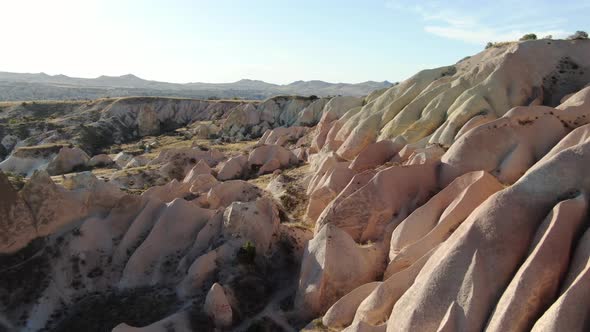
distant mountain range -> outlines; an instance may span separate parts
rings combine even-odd
[[[63,75],[48,75],[44,73],[22,73],[0,72],[0,101],[31,100],[92,99],[104,97],[139,96],[160,96],[211,99],[229,99],[233,98],[248,99],[264,99],[273,95],[333,96],[338,95],[361,96],[366,95],[375,90],[393,86],[389,81],[380,82],[370,81],[355,84],[343,83],[330,83],[318,80],[306,81],[298,81],[285,85],[279,85],[257,80],[244,79],[231,83],[190,83],[182,84],[145,80],[131,74],[120,76],[102,76],[90,79],[70,77]]]

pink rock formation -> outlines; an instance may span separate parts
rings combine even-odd
[[[299,285],[295,302],[296,308],[306,315],[316,315],[324,312],[337,300],[360,285],[373,281],[382,270],[382,259],[383,255],[380,249],[372,246],[360,247],[348,234],[331,224],[327,224],[314,237],[308,244],[302,261]],[[345,256],[346,260],[338,259]]]
[[[28,258],[49,257],[42,270],[35,270],[35,277],[47,276],[29,303],[13,305],[0,301],[0,307],[11,320],[26,315],[26,329],[38,330],[48,326],[52,315],[89,292],[116,292],[142,286],[175,289],[183,309],[142,329],[120,324],[115,331],[191,330],[194,317],[183,311],[204,307],[219,329],[245,330],[250,326],[264,324],[270,329],[301,327],[316,318],[304,330],[320,329],[318,317],[327,328],[353,331],[585,331],[590,307],[590,232],[587,228],[590,151],[590,42],[583,40],[543,40],[500,44],[450,66],[421,71],[404,82],[362,98],[335,97],[328,101],[297,97],[274,97],[256,105],[210,108],[207,114],[193,115],[194,105],[179,108],[132,106],[125,112],[122,100],[104,111],[144,133],[155,131],[161,118],[184,123],[219,112],[227,116],[220,133],[239,138],[263,136],[253,152],[227,160],[217,151],[203,151],[197,148],[168,150],[150,162],[157,174],[175,179],[146,191],[142,196],[129,195],[87,173],[62,177],[63,186],[55,185],[46,173],[36,173],[18,193],[0,174],[0,252],[11,253],[23,248],[36,237],[45,237],[45,251]],[[233,178],[259,175],[295,165],[299,160],[309,160],[309,168],[296,169],[294,180],[306,186],[309,201],[304,220],[286,221],[277,203],[254,184]],[[0,167],[25,173],[48,164],[57,152],[55,147],[17,149]],[[27,293],[22,285],[8,290],[19,278],[3,278],[31,260],[12,257],[20,263],[2,269],[1,298],[13,299]],[[286,171],[266,188],[279,201],[289,194]],[[313,125],[319,120],[316,129],[291,128],[269,129],[296,124]],[[132,157],[122,154],[114,159],[122,168]],[[284,307],[294,295],[293,311],[285,315]],[[299,139],[293,151],[281,146]],[[296,173],[309,169],[307,178]]]
[[[327,213],[322,215],[322,219],[318,219],[316,228],[320,228],[327,224],[333,224],[350,234],[356,241],[363,242],[382,238],[386,229],[395,226],[395,220],[402,220],[419,205],[427,200],[436,188],[436,164],[427,164],[425,165],[416,165],[405,167],[391,167],[378,172],[368,183],[332,207]]]
[[[170,149],[164,150],[154,159],[147,165],[163,165],[160,169],[160,173],[179,180],[185,177],[188,172],[202,159],[208,165],[212,167],[225,158],[221,152],[212,149],[207,151],[204,151],[197,148],[180,148],[176,149]]]
[[[537,166],[508,189],[498,192],[483,203],[453,234],[435,253],[425,266],[413,285],[402,297],[395,306],[389,320],[396,323],[388,325],[388,330],[434,330],[440,326],[449,307],[455,302],[463,308],[465,314],[456,314],[452,319],[466,330],[481,330],[485,325],[488,313],[493,309],[498,299],[512,278],[514,272],[526,256],[526,252],[540,223],[555,204],[578,188],[585,189],[587,184],[579,176],[585,172],[583,166],[590,155],[590,145],[586,142],[565,150]],[[555,177],[564,170],[568,171],[569,177]],[[469,291],[470,297],[463,296]],[[456,278],[458,274],[464,278]]]
[[[259,175],[272,172],[277,169],[284,168],[290,165],[296,164],[298,159],[290,150],[278,145],[265,145],[256,148],[248,155],[248,163],[250,167],[259,167],[258,172]]]
[[[256,199],[262,195],[261,190],[256,186],[245,181],[239,180],[231,180],[229,181],[225,181],[218,184],[211,188],[207,195],[207,202],[212,209],[220,207],[225,207],[229,205],[234,201],[245,202],[251,201]]]
[[[222,233],[227,236],[251,241],[256,248],[257,253],[265,254],[268,253],[273,241],[276,237],[278,230],[279,222],[278,209],[270,199],[264,197],[255,201],[247,202],[234,202],[224,211]]]
[[[285,146],[290,143],[294,143],[300,138],[307,133],[309,129],[306,127],[293,126],[291,127],[279,127],[265,132],[258,142],[259,145],[276,145]]]
[[[227,298],[225,293],[223,287],[215,282],[207,294],[205,301],[204,308],[205,312],[212,318],[216,327],[221,328],[226,328],[232,325],[232,309]]]
[[[358,172],[374,168],[383,164],[393,158],[403,147],[404,143],[395,142],[390,140],[384,140],[369,145],[362,150],[351,163],[350,168],[354,171]]]
[[[529,255],[514,276],[498,302],[485,331],[529,331],[535,321],[549,305],[556,295],[560,284],[568,268],[570,251],[585,219],[588,206],[587,198],[583,195],[577,196],[579,197],[559,202],[539,227],[532,243]]]
[[[47,166],[47,172],[51,175],[58,175],[70,172],[77,167],[84,167],[89,162],[90,158],[85,152],[78,148],[74,148],[62,147],[59,152],[56,156]]]
[[[322,318],[322,323],[326,326],[333,329],[346,327],[352,323],[356,310],[362,301],[382,283],[380,282],[371,282],[360,286],[345,295],[332,305]]]
[[[590,269],[590,231],[586,230],[579,242],[570,265],[570,270],[563,283],[559,296],[549,308],[538,320],[533,327],[531,331],[582,331],[586,329],[582,323],[586,321],[588,311],[590,307],[588,288]]]
[[[100,167],[111,166],[114,162],[111,157],[105,154],[98,154],[100,155],[96,155],[91,158],[90,159],[87,164],[90,167]]]
[[[147,237],[129,259],[126,265],[119,286],[127,288],[153,284],[166,277],[160,266],[164,264],[170,265],[170,262],[179,262],[178,252],[183,251],[192,244],[192,240],[206,224],[213,211],[200,208],[182,199],[177,199],[167,204]]]
[[[468,173],[458,178],[410,215],[396,227],[392,234],[389,255],[390,261],[386,273],[386,277],[398,272],[411,265],[430,250],[444,241],[469,215],[477,207],[492,194],[504,188],[494,177],[483,171]]]
[[[220,169],[217,175],[217,179],[223,181],[241,178],[247,170],[248,162],[248,157],[245,155],[240,155],[238,156],[232,157],[225,162],[221,164]]]

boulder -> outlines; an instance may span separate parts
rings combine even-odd
[[[207,294],[205,299],[204,310],[212,319],[216,327],[223,329],[224,328],[228,328],[232,323],[232,309],[227,298],[224,290],[222,286],[215,282]]]
[[[294,144],[300,138],[308,132],[308,127],[303,127],[293,126],[291,127],[279,127],[265,132],[258,142],[259,145],[276,145],[285,146],[289,144]]]
[[[332,224],[326,224],[309,242],[305,251],[300,271],[299,286],[295,300],[295,306],[303,315],[316,316],[323,313],[338,300],[343,296],[359,286],[375,280],[383,270],[383,263],[384,253],[377,246],[359,246],[348,234]]]
[[[90,159],[86,153],[80,149],[75,147],[74,148],[62,147],[56,157],[47,165],[47,172],[51,175],[58,175],[68,173],[74,171],[78,167],[85,167]]]
[[[219,183],[210,189],[207,195],[207,200],[209,207],[213,209],[221,207],[227,207],[233,202],[239,201],[240,202],[247,202],[255,200],[262,196],[262,191],[256,186],[245,181],[239,180],[230,180]]]
[[[219,132],[220,128],[213,124],[200,123],[193,127],[191,130],[195,138],[206,139],[216,136]]]
[[[172,162],[192,163],[191,168],[196,165],[198,161],[202,160],[212,167],[218,164],[217,163],[226,157],[220,152],[214,149],[202,150],[197,146],[189,148],[172,148],[161,151],[158,156],[149,163],[151,165],[163,165]]]
[[[297,158],[299,162],[307,162],[310,152],[309,153],[309,148],[301,147],[291,150],[292,152]]]
[[[132,158],[123,168],[127,169],[128,168],[132,168],[141,167],[147,165],[150,161],[151,160],[147,157],[143,155],[139,155]]]
[[[248,162],[248,157],[245,155],[241,155],[232,157],[222,164],[219,171],[217,175],[217,179],[221,181],[231,180],[240,178],[244,175],[247,170]]]
[[[127,164],[133,157],[133,155],[124,152],[120,152],[112,159],[119,168],[124,168]]]
[[[257,253],[265,254],[269,252],[278,231],[279,221],[278,209],[271,199],[263,197],[255,201],[245,202],[234,202],[226,208],[223,217],[223,222],[222,233],[228,237],[232,237],[247,240],[254,244]]]
[[[35,170],[45,170],[50,162],[52,161],[61,149],[62,145],[52,145],[44,145],[28,147],[20,147],[15,149],[13,153],[0,163],[0,170],[27,176],[31,176]]]
[[[190,194],[190,184],[182,183],[173,178],[173,180],[165,184],[158,186],[154,186],[150,187],[145,191],[142,194],[143,197],[149,197],[156,198],[164,202],[170,202],[178,198],[183,198]]]
[[[284,168],[290,165],[297,163],[297,157],[289,150],[281,146],[275,145],[265,145],[258,147],[251,151],[248,157],[248,164],[252,167],[257,167],[259,175],[272,172],[273,171],[280,168]]]
[[[190,185],[189,190],[192,193],[204,193],[208,191],[219,183],[215,177],[210,174],[199,174],[192,180],[189,182],[185,182]]]
[[[208,174],[210,175],[212,174],[212,170],[210,166],[203,160],[199,160],[195,166],[190,170],[183,180],[183,183],[189,183],[193,181],[193,179],[199,175],[204,175]]]
[[[93,156],[89,161],[88,160],[87,166],[92,167],[107,167],[113,165],[114,161],[113,160],[109,155],[105,154],[101,154]]]
[[[8,135],[4,136],[0,142],[0,143],[6,150],[7,151],[12,151],[14,147],[15,147],[19,140],[17,136],[11,135]]]
[[[201,291],[206,281],[211,279],[219,269],[219,267],[225,264],[230,264],[235,261],[236,254],[241,246],[242,241],[231,241],[231,240],[224,243],[218,247],[200,256],[193,261],[188,270],[185,277],[180,283],[177,288],[178,294],[184,297],[189,297]]]
[[[192,168],[201,160],[211,167],[215,166],[220,161],[224,158],[223,154],[213,149],[205,151],[198,148],[174,148],[170,149],[164,150],[154,159],[148,163],[149,166],[156,165],[161,165],[160,169],[160,173],[165,176],[181,181]]]

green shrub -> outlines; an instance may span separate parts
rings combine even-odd
[[[97,128],[89,126],[86,126],[82,124],[79,128],[79,135],[78,140],[84,149],[94,154],[101,150],[103,148],[111,144],[111,140],[108,135],[102,132]]]
[[[530,34],[526,34],[519,39],[519,41],[536,40],[537,40],[537,38],[536,34],[532,33],[528,33]]]
[[[566,39],[573,40],[583,40],[588,39],[588,33],[584,31],[577,31],[572,35],[571,35]]]
[[[237,256],[239,262],[243,264],[253,264],[256,256],[256,249],[255,245],[251,242],[250,241],[246,241],[238,251]]]

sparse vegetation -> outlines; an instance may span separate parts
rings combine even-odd
[[[537,40],[537,35],[533,33],[528,33],[530,34],[526,34],[519,39],[519,41],[536,40]]]
[[[567,37],[569,38],[566,39],[571,40],[584,40],[588,39],[588,33],[585,31],[576,31],[575,33]]]
[[[237,254],[237,257],[238,261],[242,264],[253,264],[255,260],[256,256],[256,248],[254,244],[250,241],[246,241],[239,250]]]
[[[78,140],[84,149],[89,150],[90,154],[95,154],[108,145],[113,142],[109,139],[109,136],[101,133],[98,128],[88,126],[81,124],[79,128],[79,136]]]
[[[512,44],[515,42],[508,41],[506,42],[488,42],[485,47],[485,49],[494,48],[501,48],[505,46],[507,46]]]
[[[165,287],[145,287],[128,290],[118,291],[109,291],[102,294],[90,294],[80,299],[67,310],[63,310],[61,319],[55,321],[55,331],[109,331],[122,321],[126,322],[135,326],[144,326],[165,317],[178,307],[178,300],[173,290]]]
[[[333,330],[323,324],[322,319],[322,317],[320,317],[313,320],[310,325],[313,326],[313,330],[311,331],[318,332],[332,332]]]
[[[24,176],[20,174],[16,174],[11,172],[4,172],[13,188],[18,191],[23,188],[26,183]]]

